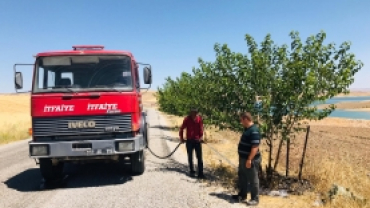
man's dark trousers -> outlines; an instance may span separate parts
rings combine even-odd
[[[186,146],[188,158],[190,169],[191,172],[194,172],[193,157],[193,150],[195,150],[196,155],[198,163],[198,175],[203,175],[203,168],[202,149],[202,145],[200,142],[193,139],[187,139],[186,142]]]
[[[258,174],[259,166],[261,165],[261,161],[262,157],[256,158],[251,161],[251,167],[249,168],[246,167],[246,163],[247,159],[239,157],[239,168],[238,172],[239,182],[239,195],[243,197],[243,198],[246,197],[249,190],[251,191],[251,199],[259,201],[259,179]]]

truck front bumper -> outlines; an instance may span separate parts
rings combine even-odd
[[[36,142],[33,141],[29,142],[29,156],[32,158],[56,158],[77,157],[110,156],[133,153],[144,149],[145,145],[143,135],[140,134],[136,136],[131,138],[124,138],[110,139],[104,140],[104,137],[100,140],[88,140],[60,141]]]

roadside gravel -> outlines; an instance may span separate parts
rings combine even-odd
[[[245,204],[231,204],[228,200],[229,196],[223,193],[222,189],[215,187],[206,187],[206,184],[187,176],[188,170],[186,155],[179,150],[169,159],[157,159],[147,151],[146,156],[146,171],[143,175],[132,177],[126,174],[117,172],[117,165],[110,164],[66,165],[65,170],[69,177],[65,186],[55,189],[44,190],[40,188],[42,179],[34,160],[28,158],[28,148],[27,144],[28,140],[0,146],[0,208],[33,207],[37,208],[50,207],[56,207],[60,208],[67,207],[136,207],[140,208],[151,207],[165,208],[180,207],[184,208],[215,207],[245,207]],[[148,116],[150,127],[150,147],[157,155],[165,155],[174,149],[178,142],[165,140],[171,138],[171,133],[163,130],[160,126],[165,126],[167,121],[154,109],[148,109]],[[185,148],[183,144],[180,148]]]

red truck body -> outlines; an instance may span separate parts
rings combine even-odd
[[[73,116],[74,115],[83,115],[87,116],[92,115],[107,115],[107,110],[112,109],[117,109],[123,112],[132,113],[133,120],[132,123],[138,125],[141,118],[141,110],[139,106],[143,103],[140,102],[141,97],[140,93],[132,92],[126,92],[122,93],[116,92],[103,92],[95,93],[100,95],[98,100],[92,96],[90,92],[83,92],[76,95],[72,94],[58,93],[46,94],[39,95],[35,94],[31,95],[31,118],[42,117]],[[63,99],[63,97],[70,97],[67,99]]]
[[[140,89],[140,82],[137,62],[129,51],[105,50],[103,46],[73,46],[73,50],[63,51],[57,51],[38,53],[35,57],[31,96],[32,140],[29,144],[31,158],[39,159],[41,172],[45,179],[53,179],[61,174],[65,162],[71,162],[101,159],[116,161],[120,161],[127,157],[131,157],[132,171],[139,174],[144,173],[144,156],[143,151],[147,146],[147,130],[146,115],[143,111]],[[23,82],[22,74],[16,71],[16,64],[14,68],[16,90],[22,88]],[[144,84],[151,84],[151,69],[150,65],[144,68]]]

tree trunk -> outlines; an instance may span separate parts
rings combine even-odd
[[[287,141],[287,147],[286,162],[286,177],[290,176],[289,175],[289,162],[290,148],[290,138],[288,138]]]
[[[299,168],[299,175],[298,177],[300,181],[302,178],[302,169],[304,164],[304,160],[306,152],[307,144],[309,136],[310,128],[310,126],[308,126],[307,129],[305,141],[303,151],[301,160]]]
[[[272,179],[272,159],[273,143],[273,133],[270,133],[269,140],[269,150],[268,165],[266,171],[267,179],[268,183],[272,184],[271,183]]]
[[[277,167],[279,160],[280,155],[283,142],[283,139],[281,138],[278,149],[276,157],[274,166],[273,170],[275,171]]]

